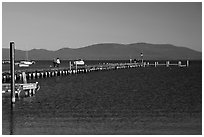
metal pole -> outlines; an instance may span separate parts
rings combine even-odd
[[[141,59],[142,63],[141,61],[143,67],[143,53],[141,53]]]
[[[187,60],[186,66],[189,67],[189,60]]]
[[[15,54],[15,43],[14,42],[10,42],[10,65],[11,79],[11,104],[14,104],[15,102],[15,79],[14,72],[15,74],[14,70],[14,66]]]

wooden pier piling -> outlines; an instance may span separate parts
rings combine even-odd
[[[44,76],[44,72],[41,72],[41,78],[45,77]]]
[[[37,72],[36,74],[38,79],[40,77],[40,73]]]
[[[70,60],[69,63],[69,70],[71,70],[72,64]]]
[[[36,75],[36,73],[33,73],[33,79],[35,79]]]
[[[3,76],[3,82],[6,82],[6,76]]]

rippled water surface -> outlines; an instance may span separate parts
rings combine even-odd
[[[14,134],[99,134],[202,134],[202,73],[201,62],[193,62],[189,68],[167,67],[155,67],[137,68],[116,70],[93,72],[84,74],[70,75],[33,80],[29,82],[37,81],[41,84],[41,88],[34,97],[28,98],[18,99],[14,107],[12,122],[10,115],[10,102],[8,98],[3,98],[2,105],[2,134],[9,134],[12,132]]]

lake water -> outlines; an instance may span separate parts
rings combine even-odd
[[[164,134],[162,135],[180,134],[184,135],[189,134],[202,134],[202,66],[201,62],[191,62],[190,68],[166,67],[155,67],[138,68],[115,70],[94,72],[83,74],[70,75],[55,77],[40,79],[30,80],[30,82],[39,81],[41,88],[34,97],[18,99],[15,104],[11,122],[10,109],[10,102],[9,98],[3,98],[2,103],[2,134],[8,134],[12,133],[17,135],[28,134],[48,135],[55,134],[128,134],[146,135],[153,134]]]

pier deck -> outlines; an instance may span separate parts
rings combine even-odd
[[[16,83],[15,86],[15,95],[16,97],[20,97],[20,93],[21,95],[23,92],[24,96],[30,96],[34,95],[36,91],[38,91],[40,87],[39,88],[38,82],[34,83],[24,83],[26,84]],[[2,86],[2,90],[3,96],[6,95],[4,96],[9,96],[11,93],[11,84],[9,83],[3,83]]]

